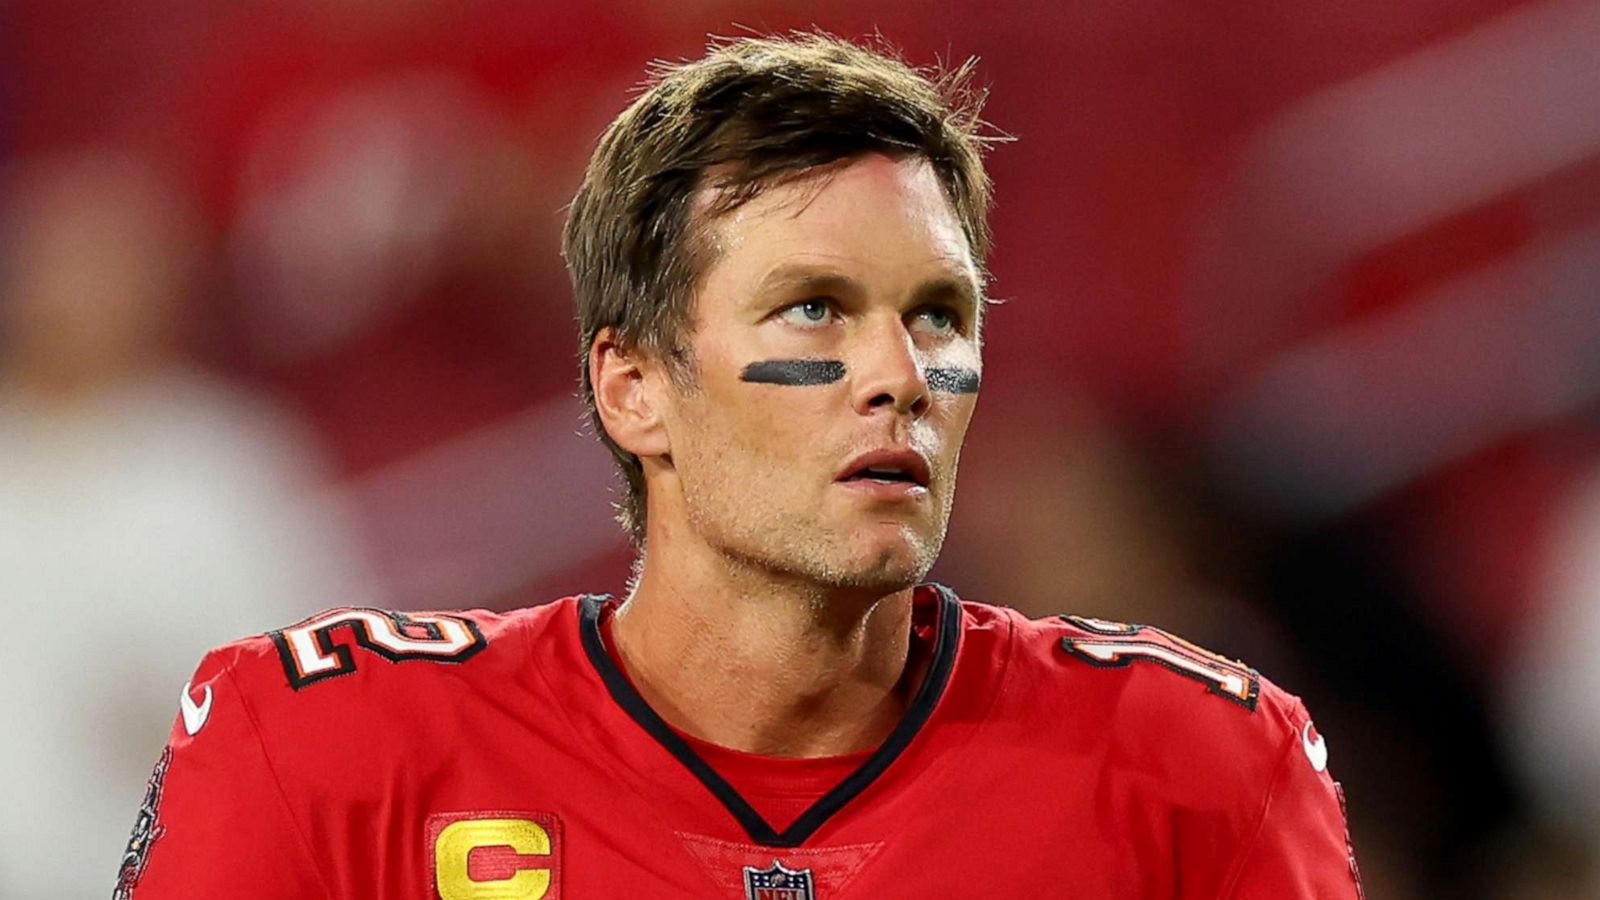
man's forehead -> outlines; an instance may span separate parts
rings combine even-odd
[[[745,222],[757,217],[800,218],[822,197],[857,196],[896,197],[901,204],[924,215],[957,218],[929,159],[919,155],[896,157],[870,151],[814,167],[776,175],[753,188],[736,165],[728,164],[711,168],[702,177],[694,199],[695,213],[710,222]]]
[[[858,274],[866,268],[867,258],[855,259],[849,257],[804,255],[775,260],[753,284],[752,300],[770,296],[847,296],[862,292],[866,289]],[[906,273],[914,278],[911,288],[919,298],[927,300],[939,299],[976,306],[980,300],[979,286],[970,266],[957,256],[935,255],[905,267]],[[861,256],[870,258],[870,252]]]
[[[966,234],[930,163],[922,157],[893,158],[875,152],[844,160],[765,187],[748,200],[725,212],[717,212],[716,187],[702,188],[696,204],[712,266],[744,250],[744,276],[766,287],[780,287],[847,274],[883,262],[888,246],[862,229],[897,222],[893,235],[894,264],[916,270],[918,277],[964,282],[963,290],[976,296],[981,291],[980,276]]]

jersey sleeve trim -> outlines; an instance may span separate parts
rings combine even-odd
[[[1218,895],[1218,900],[1228,900],[1233,897],[1246,866],[1259,844],[1266,825],[1267,818],[1278,788],[1293,762],[1297,737],[1292,731],[1284,740],[1284,744],[1257,813],[1248,838],[1241,846]]]
[[[233,687],[262,757],[263,762],[270,776],[279,801],[306,858],[310,862],[313,873],[325,896],[330,898],[334,896],[309,839],[296,816],[281,777],[268,752],[257,715],[230,668],[224,668],[223,672]]]

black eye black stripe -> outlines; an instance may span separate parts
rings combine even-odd
[[[834,383],[842,379],[845,373],[845,366],[841,361],[793,359],[789,360],[769,360],[749,363],[744,369],[741,377],[745,382],[795,386],[810,386]]]
[[[741,377],[744,382],[792,386],[813,386],[835,383],[843,378],[846,370],[842,362],[834,360],[791,359],[752,362],[743,369]],[[926,375],[929,387],[933,392],[962,394],[978,392],[981,377],[975,370],[959,367],[928,368]]]
[[[980,384],[980,376],[975,370],[958,367],[932,368],[927,370],[926,375],[930,390],[935,392],[964,394],[977,392]]]

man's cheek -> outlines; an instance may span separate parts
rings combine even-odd
[[[793,468],[806,460],[818,457],[834,429],[828,409],[839,402],[830,403],[816,398],[808,402],[795,402],[782,405],[762,404],[750,409],[739,424],[742,428],[738,439],[758,457]]]

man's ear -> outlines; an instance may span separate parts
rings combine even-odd
[[[664,379],[658,365],[637,349],[627,349],[618,343],[616,328],[608,326],[599,331],[590,346],[588,358],[589,375],[600,420],[612,440],[624,450],[641,458],[665,455],[671,450],[663,416],[660,392]]]

